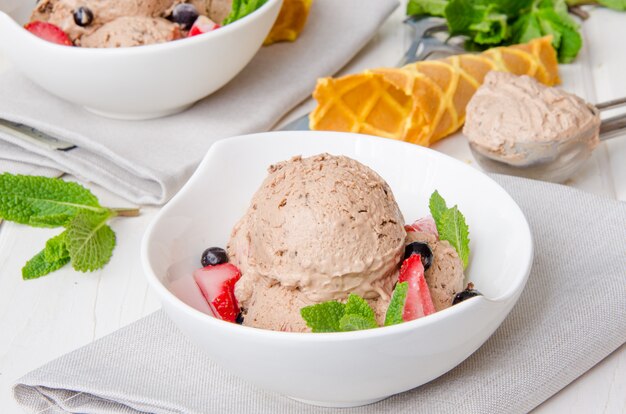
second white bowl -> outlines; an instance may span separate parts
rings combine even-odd
[[[24,7],[33,8],[35,3],[29,2],[9,15],[0,10],[0,46],[8,58],[25,75],[47,91],[68,101],[85,107],[90,111],[109,117],[124,119],[145,119],[159,117],[181,111],[222,87],[237,75],[255,55],[272,26],[281,7],[282,0],[268,0],[266,4],[253,13],[238,21],[209,33],[166,43],[145,46],[111,49],[97,49],[62,46],[42,40],[25,30],[20,24],[25,22]]]

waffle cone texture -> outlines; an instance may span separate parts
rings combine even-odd
[[[337,78],[323,78],[319,80],[313,95],[319,104],[310,115],[310,129],[353,132],[380,136],[428,146],[458,130],[464,123],[467,104],[482,82],[486,74],[491,70],[508,72],[518,75],[528,75],[549,86],[559,84],[557,56],[551,44],[551,37],[542,37],[525,44],[490,49],[480,54],[462,54],[439,60],[421,61],[398,68],[379,68]]]

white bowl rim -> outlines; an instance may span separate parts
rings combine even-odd
[[[402,333],[437,322],[441,319],[466,311],[473,307],[486,303],[507,302],[522,293],[531,270],[534,253],[532,234],[527,220],[521,209],[512,197],[494,180],[479,170],[475,170],[501,189],[517,209],[522,218],[525,232],[529,237],[529,248],[523,273],[516,276],[508,290],[496,298],[487,298],[483,295],[477,296],[423,318],[390,326],[348,332],[312,333],[276,331],[246,326],[224,321],[195,309],[183,301],[166,288],[156,274],[148,258],[148,249],[153,231],[162,216],[166,215],[179,198],[183,198],[187,189],[193,187],[193,182],[199,178],[204,167],[209,161],[209,155],[226,145],[236,145],[240,142],[252,139],[271,139],[272,136],[288,134],[292,136],[334,135],[357,136],[361,140],[383,140],[390,145],[409,146],[415,150],[428,152],[436,158],[450,160],[469,169],[474,169],[452,157],[432,149],[405,142],[363,134],[323,131],[271,131],[262,133],[248,134],[222,139],[214,143],[209,149],[193,174],[183,187],[157,214],[145,231],[141,245],[141,260],[144,273],[150,286],[158,293],[161,300],[165,300],[191,317],[203,323],[214,324],[216,329],[234,330],[232,334],[249,335],[254,336],[259,335],[268,339],[273,338],[297,342],[304,341],[320,341],[325,342],[338,340],[342,341],[371,339]]]
[[[139,46],[114,48],[102,48],[70,47],[47,41],[36,36],[26,30],[6,12],[0,10],[0,18],[4,18],[29,36],[35,39],[35,41],[40,43],[41,47],[49,47],[56,52],[71,53],[96,54],[100,56],[111,54],[118,56],[129,54],[135,55],[157,53],[174,48],[190,47],[204,42],[215,37],[224,36],[242,26],[260,18],[260,15],[268,11],[273,3],[281,2],[284,0],[267,0],[260,8],[248,15],[227,25],[223,26],[216,30],[196,36],[188,37],[166,42]]]

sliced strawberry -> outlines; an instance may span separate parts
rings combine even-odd
[[[409,225],[405,225],[405,229],[407,232],[418,231],[416,232],[430,233],[434,235],[439,239],[439,235],[437,229],[436,224],[432,216],[426,216],[417,220],[413,224]]]
[[[400,271],[398,282],[408,282],[408,289],[405,303],[403,311],[402,318],[405,322],[416,319],[434,313],[435,309],[431,297],[429,289],[424,276],[424,267],[421,260],[421,256],[417,254],[413,254],[403,262]]]
[[[73,46],[72,42],[66,33],[56,25],[46,22],[38,21],[34,21],[29,23],[24,26],[26,30],[39,37],[50,42],[62,45]]]
[[[229,263],[224,263],[218,265],[205,267],[194,271],[194,278],[215,316],[226,321],[235,322],[240,310],[234,294],[234,290],[235,284],[241,275],[239,270],[233,265]]]
[[[221,27],[220,25],[214,22],[206,16],[200,15],[193,24],[189,31],[188,36],[189,37],[209,32],[213,30],[217,29]]]

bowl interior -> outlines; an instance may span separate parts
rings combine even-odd
[[[522,289],[532,258],[532,241],[528,225],[522,212],[506,191],[484,174],[461,162],[429,149],[397,141],[355,134],[307,131],[303,132],[272,132],[226,139],[214,144],[191,179],[175,198],[161,211],[146,234],[143,247],[144,262],[162,285],[180,299],[199,310],[204,307],[202,299],[186,296],[191,273],[199,267],[202,250],[210,246],[226,246],[233,226],[245,212],[252,196],[266,176],[267,167],[271,164],[298,155],[309,156],[324,152],[352,157],[373,169],[389,183],[407,223],[429,214],[428,201],[432,191],[438,190],[450,207],[457,204],[465,217],[470,231],[470,263],[465,274],[488,299],[506,299]]]

